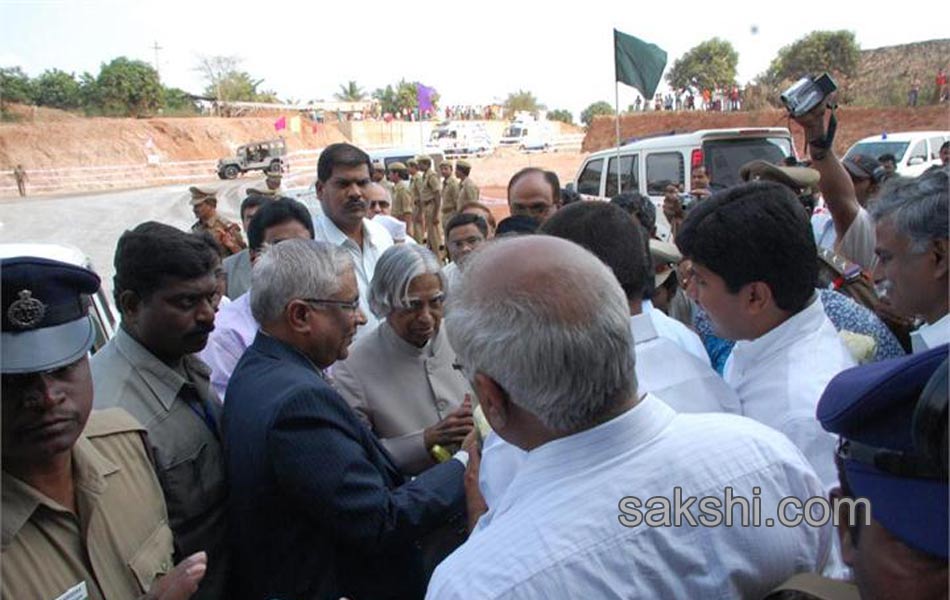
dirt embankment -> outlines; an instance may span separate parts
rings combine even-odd
[[[686,132],[704,129],[750,127],[788,127],[792,132],[800,155],[804,151],[801,127],[788,120],[784,112],[780,110],[763,111],[713,112],[689,111],[665,111],[621,115],[621,140],[667,132]],[[839,124],[835,142],[835,150],[840,156],[858,139],[888,131],[939,130],[950,130],[950,107],[945,104],[912,108],[873,108],[841,107],[838,112]],[[589,152],[615,146],[615,121],[613,117],[596,117],[584,140],[582,150]]]
[[[231,154],[236,147],[251,141],[277,138],[272,117],[238,118],[162,118],[140,119],[82,118],[57,111],[39,109],[34,119],[0,125],[0,170],[12,169],[16,164],[23,164],[27,170],[69,167],[144,164],[150,154],[158,155],[163,162],[217,159]],[[300,133],[293,133],[286,129],[278,133],[286,139],[290,151],[320,147],[346,139],[334,125],[318,124],[315,132],[308,121],[304,121]]]

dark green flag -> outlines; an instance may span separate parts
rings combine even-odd
[[[637,38],[614,29],[615,55],[615,74],[616,80],[638,89],[647,100],[652,98],[659,83],[667,61],[667,53],[655,45],[643,41]]]

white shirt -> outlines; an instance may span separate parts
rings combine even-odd
[[[633,409],[597,427],[550,442],[531,451],[498,505],[482,516],[469,539],[436,568],[426,595],[430,599],[645,598],[758,598],[796,572],[833,570],[840,564],[832,549],[833,527],[764,527],[765,519],[776,515],[779,499],[790,495],[803,499],[824,494],[821,483],[799,451],[783,435],[737,415],[679,414],[650,394]],[[737,496],[760,499],[762,527],[691,526],[685,522],[679,527],[622,526],[620,499],[634,495],[644,502],[656,496],[672,499],[675,488],[681,488],[683,497],[716,497],[723,501],[726,486]],[[691,512],[698,518],[697,502]]]
[[[923,352],[944,344],[950,343],[950,312],[933,324],[923,324],[916,330],[910,333],[913,354]]]
[[[227,383],[233,371],[244,352],[253,342],[259,328],[258,324],[251,311],[250,302],[251,291],[247,291],[229,304],[220,306],[215,318],[215,327],[209,336],[206,346],[198,355],[211,370],[210,382],[221,401],[225,399]]]
[[[642,305],[642,313],[648,315],[660,337],[671,340],[683,349],[699,359],[707,366],[711,366],[710,358],[698,334],[679,321],[670,317],[663,312],[655,308],[650,300],[643,300]]]
[[[741,414],[741,405],[735,392],[707,363],[687,352],[670,340],[659,335],[649,314],[641,313],[630,318],[630,328],[635,342],[634,351],[638,394],[650,393],[657,396],[676,411],[685,413],[724,412]],[[497,434],[492,433],[485,439],[479,478],[479,487],[489,507],[493,506],[508,487],[526,457],[525,452],[501,439]]]
[[[840,372],[857,364],[825,313],[816,294],[805,308],[774,329],[754,340],[737,341],[724,367],[724,379],[737,393],[742,406],[742,414],[774,428],[787,435],[808,458],[818,475],[828,488],[837,485],[838,480],[833,458],[837,437],[821,428],[815,416],[818,401],[829,381]]]
[[[324,213],[314,219],[315,240],[326,242],[345,249],[350,255],[353,262],[358,285],[360,307],[368,322],[357,330],[356,337],[358,338],[370,331],[379,323],[379,319],[371,312],[369,305],[369,292],[371,283],[379,257],[393,244],[392,237],[385,228],[369,219],[363,218],[363,247],[361,248],[350,238],[343,233]]]

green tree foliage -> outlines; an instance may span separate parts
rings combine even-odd
[[[569,124],[573,124],[573,116],[571,112],[567,110],[563,109],[555,109],[547,113],[547,120],[558,121]]]
[[[539,111],[545,108],[530,91],[520,90],[509,94],[503,105],[506,118],[512,118],[517,112],[522,111],[530,113],[536,117]]]
[[[773,84],[788,80],[796,80],[806,75],[817,76],[826,71],[838,78],[855,76],[859,62],[860,50],[853,32],[842,30],[837,31],[816,31],[781,49],[762,78],[763,82]]]
[[[178,88],[165,88],[164,92],[166,111],[178,115],[186,115],[197,114],[199,111],[197,105],[189,96],[186,92]]]
[[[730,42],[715,37],[697,45],[675,61],[666,78],[669,84],[675,89],[682,89],[692,86],[702,89],[714,89],[731,85],[735,82],[738,59],[738,54]]]
[[[334,96],[338,101],[351,102],[355,102],[364,100],[366,96],[366,92],[354,81],[350,80],[346,85],[340,84],[340,91],[334,94]]]
[[[164,105],[164,90],[159,80],[158,74],[152,66],[142,61],[120,57],[102,66],[96,82],[97,95],[104,114],[109,114],[138,117],[154,113]]]
[[[202,73],[207,83],[204,95],[215,98],[218,102],[234,102],[238,101],[259,102],[278,102],[276,95],[273,91],[259,91],[258,87],[264,79],[255,80],[249,73],[240,69],[241,61],[237,56],[201,56],[196,70]]]
[[[6,67],[0,68],[0,104],[4,105],[8,102],[25,103],[33,103],[35,93],[32,82],[19,66],[15,67]]]
[[[589,127],[594,117],[601,115],[614,115],[615,113],[614,107],[606,101],[598,101],[590,105],[581,112],[580,120],[584,125],[585,127]]]
[[[83,98],[80,84],[72,73],[67,73],[57,69],[52,69],[46,71],[34,80],[35,100],[36,104],[61,109],[74,109],[83,106]]]
[[[404,79],[400,79],[400,81],[394,85],[390,84],[383,88],[377,88],[372,94],[372,98],[379,102],[382,112],[396,114],[402,111],[410,112],[418,108],[418,103],[417,88],[418,82],[408,82]],[[432,96],[432,101],[434,105],[438,106],[439,94],[435,91]]]

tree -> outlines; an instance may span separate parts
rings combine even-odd
[[[198,113],[198,108],[194,100],[184,91],[178,88],[165,88],[164,93],[165,101],[165,105],[168,111],[174,112],[180,115],[188,115]]]
[[[29,103],[33,103],[35,92],[30,78],[18,66],[0,68],[0,107],[5,106],[6,102]]]
[[[817,76],[826,71],[838,78],[855,76],[857,70],[860,56],[860,50],[853,32],[842,30],[838,31],[816,31],[781,49],[762,78],[763,82],[774,85],[787,80],[796,80],[807,75]]]
[[[573,116],[571,112],[567,110],[563,109],[557,109],[551,111],[547,113],[547,119],[550,120],[562,122],[568,124],[573,124]]]
[[[580,121],[588,128],[596,115],[614,115],[615,111],[612,105],[605,101],[600,101],[593,103],[581,112]]]
[[[386,86],[386,88],[378,88],[373,93],[371,97],[379,101],[382,112],[396,114],[403,110],[409,112],[418,108],[417,82],[408,82],[402,79],[394,86],[391,84]],[[434,91],[431,97],[433,105],[437,105],[440,95]]]
[[[351,80],[345,85],[340,84],[340,91],[333,95],[337,100],[345,102],[356,102],[364,100],[366,96],[365,91],[356,84],[356,82]]]
[[[78,108],[83,105],[83,98],[80,84],[72,73],[67,73],[54,68],[46,71],[33,81],[35,92],[35,100],[38,105],[62,109],[71,109]]]
[[[164,89],[160,82],[158,74],[152,66],[142,61],[119,57],[107,64],[103,64],[96,82],[97,94],[101,107],[106,114],[114,114],[138,117],[153,113],[164,106]]]
[[[510,93],[503,104],[505,115],[508,119],[514,117],[516,113],[522,111],[527,112],[536,117],[539,111],[545,109],[544,105],[539,103],[536,97],[529,91],[519,90],[516,92]]]
[[[197,70],[203,74],[207,84],[204,95],[213,97],[220,102],[248,101],[253,102],[277,102],[277,95],[272,91],[258,91],[258,86],[265,80],[261,79],[256,80],[248,73],[240,69],[241,59],[235,56],[200,56]]]
[[[675,61],[666,78],[671,87],[678,90],[693,86],[703,89],[716,89],[731,85],[735,81],[738,61],[738,54],[730,42],[715,37],[697,45]]]

